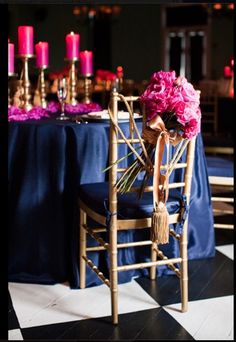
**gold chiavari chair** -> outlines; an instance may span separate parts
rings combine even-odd
[[[211,80],[203,80],[199,82],[198,88],[201,93],[201,103],[202,119],[201,118],[203,134],[204,133],[212,133],[217,136],[218,130],[218,85],[217,81]],[[205,127],[207,127],[207,131],[205,131]]]
[[[142,197],[138,200],[136,192],[141,188],[135,183],[128,193],[120,194],[117,188],[117,181],[127,168],[121,168],[117,163],[119,147],[124,144],[132,150],[133,146],[142,145],[143,141],[133,118],[133,105],[135,101],[140,101],[138,97],[121,95],[115,92],[111,96],[109,108],[110,118],[109,159],[109,181],[105,183],[83,184],[79,189],[80,229],[80,289],[86,288],[86,265],[90,267],[110,290],[112,319],[113,324],[118,324],[118,272],[123,272],[135,269],[150,268],[150,279],[155,280],[157,267],[161,265],[166,265],[179,277],[180,281],[182,304],[181,309],[183,313],[188,309],[188,267],[187,238],[188,218],[187,209],[189,205],[195,146],[195,138],[189,141],[185,139],[176,147],[170,163],[161,166],[162,170],[171,170],[182,169],[182,180],[177,182],[169,180],[169,197],[166,204],[169,215],[169,224],[182,224],[182,228],[178,233],[174,228],[169,230],[169,235],[173,236],[180,244],[180,256],[169,258],[159,249],[159,245],[150,239],[143,241],[122,243],[118,243],[118,232],[125,230],[150,228],[153,209],[153,186],[146,186]],[[117,256],[120,248],[138,247],[139,246],[150,246],[150,261],[133,264],[119,265]],[[88,252],[106,250],[109,255],[109,280],[89,258]],[[130,118],[130,129],[126,137],[118,118],[118,105],[126,103]],[[98,246],[87,246],[87,238],[88,234],[98,242]],[[89,216],[101,226],[93,228],[87,224]],[[108,241],[104,240],[101,236],[102,232],[108,232]],[[104,206],[104,201],[108,197],[108,211]]]
[[[211,199],[213,203],[214,223],[214,228],[229,229],[234,229],[234,224],[232,223],[226,222],[225,218],[233,217],[234,211],[232,206],[234,202],[234,177],[233,162],[232,158],[234,154],[234,147],[218,146],[205,146],[206,157],[208,173],[209,183],[211,187],[211,192],[212,194]]]

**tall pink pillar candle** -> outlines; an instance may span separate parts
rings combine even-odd
[[[49,47],[48,42],[39,42],[39,43],[35,45],[36,57],[36,67],[39,68],[44,68],[48,67],[49,62],[49,58],[48,49],[49,51],[48,45]]]
[[[18,51],[19,55],[33,55],[33,27],[31,26],[19,26],[18,29]]]
[[[8,75],[14,74],[14,44],[10,43],[9,39],[8,41]]]
[[[69,59],[74,59],[74,58],[78,59],[79,57],[79,53],[80,35],[78,34],[73,33],[75,32],[71,32],[71,33],[66,35],[66,58]]]
[[[94,52],[85,50],[80,52],[80,71],[81,75],[85,76],[92,75],[93,73],[93,53]]]

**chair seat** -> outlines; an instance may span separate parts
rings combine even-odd
[[[118,219],[137,219],[142,218],[151,217],[153,210],[153,201],[152,192],[145,192],[141,199],[139,201],[137,193],[131,192],[132,193],[120,194],[118,196]],[[84,184],[79,187],[79,197],[82,202],[89,207],[92,204],[96,212],[101,215],[106,216],[107,212],[106,208],[109,209],[108,200],[108,182],[101,182],[103,183]],[[181,203],[182,197],[180,192],[176,189],[172,189],[169,193],[168,201],[166,206],[169,214],[173,214],[179,211]]]
[[[210,156],[206,156],[208,174],[209,176],[224,177],[233,177],[234,170],[233,169],[233,161],[229,160],[225,158]]]

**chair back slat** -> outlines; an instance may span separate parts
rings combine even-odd
[[[116,162],[119,154],[118,151],[119,145],[127,145],[127,141],[131,145],[141,145],[140,139],[137,136],[136,127],[132,124],[132,120],[129,120],[130,123],[129,130],[126,134],[127,138],[125,139],[122,137],[115,124],[119,125],[118,112],[118,107],[119,103],[123,102],[118,93],[113,93],[111,97],[111,109],[115,125],[111,120],[110,133],[110,152],[109,165],[113,165],[110,169],[109,173],[110,183],[110,203],[113,203],[113,207],[109,208],[111,212],[116,212],[117,208],[117,195],[119,192],[115,186],[120,176],[125,173],[129,165],[120,167]],[[171,171],[176,171],[183,169],[181,179],[178,181],[171,181],[171,176],[169,179],[169,189],[182,189],[182,193],[187,196],[187,201],[189,201],[191,185],[195,145],[195,137],[191,141],[185,140],[185,143],[175,148],[177,152],[181,150],[181,148],[186,150],[184,154],[177,163],[162,163],[161,170],[165,170],[169,169],[171,164]],[[126,101],[132,104],[130,107],[132,111],[129,116],[133,115],[134,109],[133,101],[139,101],[139,97],[129,96],[124,97]],[[149,184],[144,187],[143,192],[152,192],[154,187]],[[139,192],[139,188],[134,184],[128,192]],[[130,152],[130,148],[128,145],[126,153]],[[131,159],[130,163],[135,159]],[[143,144],[145,142],[141,139]],[[140,154],[141,148],[138,153]]]
[[[213,80],[202,80],[199,84],[198,89],[199,87],[200,92],[201,106],[200,104],[202,115],[202,127],[205,130],[206,127],[213,128],[214,133],[215,135],[218,131],[218,85],[217,81]]]

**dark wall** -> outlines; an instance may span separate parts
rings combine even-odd
[[[79,32],[80,36],[80,46],[81,50],[88,49],[93,45],[95,54],[95,68],[109,68],[115,72],[117,65],[122,65],[125,73],[125,77],[140,80],[149,78],[153,71],[157,70],[161,67],[160,60],[161,43],[160,36],[160,5],[148,6],[139,5],[131,6],[124,5],[118,19],[109,22],[110,32],[105,38],[100,23],[94,36],[97,41],[91,44],[91,35],[89,27],[92,23],[77,20],[73,13],[73,5],[9,5],[9,37],[14,44],[17,53],[17,27],[20,25],[32,25],[34,28],[34,42],[36,43],[41,40],[49,41],[50,51],[50,71],[61,70],[65,65],[64,59],[65,49],[65,35],[71,31]],[[106,44],[108,37],[110,40],[110,44]],[[35,62],[31,61],[31,65]]]
[[[80,33],[80,50],[89,49],[94,46],[95,68],[109,68],[114,72],[119,64],[124,68],[125,77],[140,81],[144,79],[149,79],[151,74],[155,71],[163,68],[161,56],[163,45],[161,27],[161,5],[123,5],[120,15],[116,19],[109,22],[110,31],[104,36],[104,29],[99,22],[95,23],[97,28],[95,35],[92,35],[90,29],[92,28],[91,21],[79,20],[73,14],[73,5],[9,5],[9,37],[15,44],[17,53],[17,27],[20,25],[30,25],[34,26],[35,38],[35,43],[41,40],[45,40],[49,42],[50,48],[50,67],[49,71],[54,71],[62,69],[67,64],[64,60],[65,50],[65,35],[71,31]],[[229,17],[212,18],[212,32],[211,53],[212,57],[211,66],[211,78],[222,78],[224,65],[228,64],[228,60],[233,53],[233,16]],[[91,42],[92,37],[95,37],[96,42]],[[36,72],[33,67],[31,72]],[[32,61],[31,66],[35,63]]]
[[[223,77],[223,71],[225,65],[229,65],[229,60],[234,54],[234,23],[233,16],[229,17],[224,16],[222,17],[213,17],[212,22],[212,57],[211,74],[213,79],[218,79]]]
[[[113,70],[118,64],[123,66],[126,77],[139,81],[139,80],[148,79],[154,71],[163,68],[161,64],[162,39],[161,38],[161,5],[144,5],[126,6],[128,5],[122,7],[122,12],[119,20],[112,25],[112,62]]]

